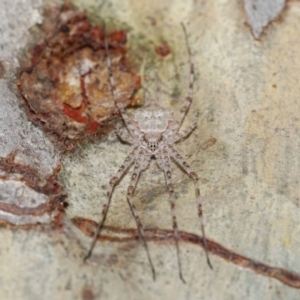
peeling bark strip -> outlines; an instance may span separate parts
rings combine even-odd
[[[105,57],[103,29],[99,26],[92,25],[84,13],[72,10],[67,10],[61,13],[53,8],[45,13],[46,17],[42,26],[42,33],[45,37],[42,43],[35,45],[29,55],[30,59],[23,63],[23,67],[18,82],[19,90],[25,102],[28,116],[37,125],[63,139],[81,139],[96,133],[105,133],[111,129],[107,124],[112,118],[116,117],[116,110],[110,89]],[[140,85],[140,78],[126,68],[125,63],[126,43],[127,39],[125,31],[112,32],[108,37],[108,42],[112,60],[112,67],[117,79],[117,87],[118,101],[125,106],[131,104],[130,98]]]
[[[259,274],[267,277],[276,279],[291,287],[300,289],[300,275],[284,269],[270,266],[247,257],[238,254],[224,247],[220,244],[206,238],[207,244],[207,250],[213,254],[219,256],[227,261],[242,267],[250,269]],[[98,237],[99,240],[113,242],[128,242],[138,240],[139,236],[136,229],[122,229],[108,226],[103,228],[110,234],[115,234],[115,236],[109,235],[102,235]],[[173,242],[173,231],[169,230],[156,229],[145,229],[145,233],[147,233],[146,239],[150,241],[163,242]],[[91,220],[77,217],[72,219],[73,224],[83,232],[83,233],[92,238],[94,237],[94,232],[97,227],[97,223]],[[204,249],[204,243],[203,238],[195,234],[182,231],[178,231],[181,241],[191,243],[200,246]],[[124,235],[128,235],[125,238]]]
[[[27,166],[25,166],[13,162],[13,155],[7,159],[0,158],[0,223],[7,223],[15,225],[28,225],[40,223],[47,223],[56,222],[60,225],[62,213],[64,209],[66,196],[63,192],[57,178],[57,174],[60,170],[60,166],[53,171],[55,172],[42,183],[40,177],[35,170]]]

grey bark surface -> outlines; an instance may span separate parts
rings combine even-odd
[[[199,176],[207,237],[240,254],[273,266],[300,273],[300,216],[299,203],[300,145],[299,24],[300,10],[296,2],[289,2],[283,22],[271,24],[260,42],[255,40],[245,22],[244,3],[223,0],[186,2],[182,1],[152,1],[114,0],[106,3],[101,12],[104,19],[115,20],[118,27],[122,24],[129,29],[129,45],[142,44],[144,36],[153,48],[166,40],[173,54],[167,58],[156,57],[156,62],[147,52],[141,72],[154,79],[156,70],[162,79],[162,106],[171,108],[177,115],[188,90],[188,57],[180,22],[186,23],[195,64],[196,76],[194,99],[183,127],[188,126],[199,110],[198,129],[177,147]],[[71,219],[77,216],[98,221],[105,194],[104,186],[119,168],[130,150],[130,146],[122,144],[113,132],[101,140],[83,144],[74,151],[61,158],[63,167],[59,176],[68,195],[69,206],[66,211],[62,230],[45,230],[41,227],[28,229],[0,226],[0,299],[223,299],[299,299],[299,291],[276,280],[262,276],[211,255],[213,271],[207,266],[204,251],[199,247],[180,242],[183,271],[187,284],[183,285],[178,276],[176,252],[174,243],[148,242],[157,273],[157,280],[153,282],[145,251],[139,241],[126,243],[98,242],[92,257],[87,263],[82,262],[91,240],[72,224]],[[0,119],[1,157],[7,157],[12,151],[18,150],[16,160],[37,169],[41,175],[50,174],[59,162],[59,155],[45,134],[28,120],[13,84],[14,78],[7,75],[0,79]],[[41,1],[12,1],[1,0],[0,4],[1,60],[9,75],[18,65],[17,58],[30,40],[30,27],[42,23],[42,10],[45,4]],[[163,174],[154,163],[143,173],[134,196],[141,219],[146,228],[172,229],[171,216]],[[176,211],[180,230],[200,234],[192,181],[173,165],[176,197]],[[114,192],[106,224],[120,228],[136,228],[125,196],[130,177],[126,175]],[[96,16],[100,3],[76,0],[75,4]],[[211,138],[217,139],[215,144],[207,148],[202,145]],[[150,80],[148,88],[155,94],[155,80]]]

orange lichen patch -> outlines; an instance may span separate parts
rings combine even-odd
[[[209,139],[203,143],[200,147],[202,150],[206,150],[208,148],[212,146],[216,143],[217,139],[213,138],[211,138]]]
[[[18,84],[21,93],[27,105],[27,111],[31,120],[46,130],[68,139],[79,139],[107,128],[106,123],[117,115],[109,83],[109,78],[106,64],[103,29],[99,26],[90,24],[85,14],[69,10],[61,13],[55,27],[51,26],[51,22],[47,18],[43,27],[43,31],[46,37],[46,41],[34,47],[31,54],[30,62],[23,63],[27,66],[21,73]],[[108,35],[109,52],[112,64],[112,69],[116,82],[118,101],[123,102],[125,107],[131,103],[131,97],[140,84],[140,77],[129,71],[125,66],[126,34],[123,30]]]
[[[162,44],[156,47],[155,50],[157,54],[162,56],[164,57],[170,54],[171,53],[171,49],[170,48],[166,43],[162,43]]]
[[[51,176],[48,177],[45,181],[41,181],[36,171],[27,166],[16,163],[13,162],[13,158],[10,157],[7,159],[0,158],[0,223],[16,225],[34,225],[40,223],[47,224],[53,222],[58,225],[61,225],[61,221],[62,213],[66,204],[65,200],[66,196],[63,192],[57,178],[57,174],[60,170],[60,166],[58,166]]]
[[[140,97],[139,97],[132,99],[130,106],[131,105],[132,106],[136,106],[140,105],[141,101],[142,103],[142,98]]]
[[[84,289],[83,289],[81,294],[82,300],[93,300],[95,299],[95,295],[91,287],[84,287]]]
[[[127,40],[127,37],[124,31],[119,31],[112,33],[112,35],[111,36],[113,40],[119,44],[125,44]]]

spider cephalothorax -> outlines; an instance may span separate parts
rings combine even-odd
[[[189,135],[196,127],[196,120],[186,129],[180,132],[178,132],[192,102],[192,95],[194,79],[194,66],[192,60],[185,27],[182,25],[186,39],[189,56],[190,68],[190,81],[188,95],[184,102],[178,118],[173,121],[173,114],[170,110],[155,106],[151,106],[139,109],[134,113],[133,117],[128,116],[125,112],[123,105],[117,100],[116,85],[112,70],[108,50],[108,44],[106,40],[105,44],[107,60],[107,67],[109,74],[111,88],[116,106],[120,112],[127,129],[127,131],[123,131],[120,127],[115,128],[117,135],[124,141],[133,145],[133,148],[116,174],[109,182],[109,188],[107,194],[106,201],[103,207],[101,218],[94,236],[94,238],[86,258],[87,259],[91,254],[104,223],[110,202],[112,193],[115,186],[131,165],[135,165],[127,193],[127,199],[133,215],[135,219],[140,237],[145,247],[148,259],[152,270],[153,277],[155,280],[155,270],[151,259],[142,224],[134,204],[133,195],[139,176],[148,166],[152,158],[156,159],[157,163],[160,168],[164,172],[169,194],[169,200],[171,209],[173,230],[176,246],[180,278],[184,282],[182,274],[180,256],[178,243],[179,237],[175,212],[175,205],[174,188],[172,179],[171,160],[181,167],[184,172],[193,180],[194,184],[197,208],[206,252],[207,262],[212,269],[211,264],[208,256],[202,212],[202,205],[198,183],[198,177],[174,147],[174,143]]]

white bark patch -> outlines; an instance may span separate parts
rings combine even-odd
[[[253,35],[257,39],[260,37],[265,27],[272,21],[281,13],[285,6],[285,0],[244,0],[244,4],[247,15],[247,19],[248,23],[251,27]]]

